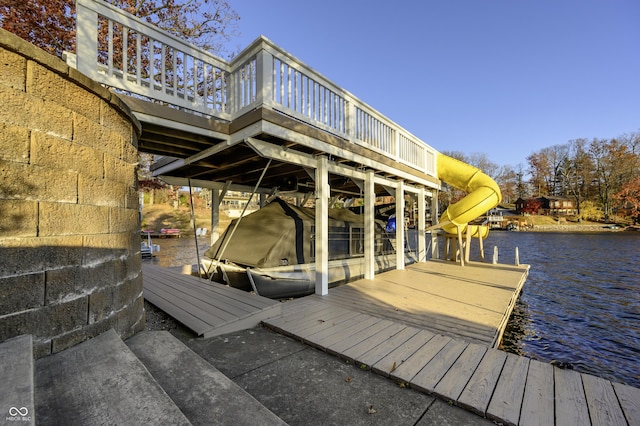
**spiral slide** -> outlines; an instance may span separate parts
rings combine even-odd
[[[442,229],[449,234],[457,234],[460,226],[462,234],[470,234],[474,237],[486,238],[489,231],[487,226],[468,225],[469,222],[477,218],[498,205],[501,200],[501,193],[498,185],[493,179],[475,167],[438,152],[437,161],[437,175],[439,179],[456,188],[468,193],[463,199],[449,206],[440,217],[440,224],[435,226]]]

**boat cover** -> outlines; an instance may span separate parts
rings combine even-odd
[[[315,228],[315,208],[301,208],[290,204],[279,198],[277,198],[266,206],[242,218],[234,219],[219,239],[205,252],[205,256],[217,260],[228,260],[239,265],[252,268],[264,268],[309,263],[314,261],[315,251],[313,235]],[[329,209],[329,259],[353,256],[362,253],[363,216],[356,214],[347,209]],[[220,253],[226,241],[229,242],[220,257]],[[232,231],[238,221],[241,221],[232,236]]]

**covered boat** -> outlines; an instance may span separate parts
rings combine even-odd
[[[201,262],[210,279],[235,287],[254,291],[262,296],[274,298],[295,297],[313,293],[315,286],[315,209],[290,205],[279,197],[266,206],[244,217],[233,220],[221,237],[206,251]],[[329,283],[334,285],[361,277],[364,273],[364,217],[346,209],[329,209]],[[377,271],[395,267],[395,251],[392,237],[385,231],[383,222],[376,221],[375,253]],[[408,263],[416,260],[409,258]]]

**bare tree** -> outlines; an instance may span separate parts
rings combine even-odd
[[[234,53],[225,49],[230,39],[237,34],[237,23],[240,18],[226,0],[108,0],[111,4],[156,25],[162,29],[221,56],[228,56]],[[0,26],[52,54],[60,57],[64,51],[75,52],[75,0],[0,0]]]

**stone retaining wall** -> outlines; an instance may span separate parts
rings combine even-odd
[[[141,127],[129,110],[115,95],[57,59],[8,32],[0,30],[0,181],[0,342],[21,334],[33,334],[36,357],[60,351],[112,328],[124,338],[144,328],[138,202],[136,183],[137,141]]]

